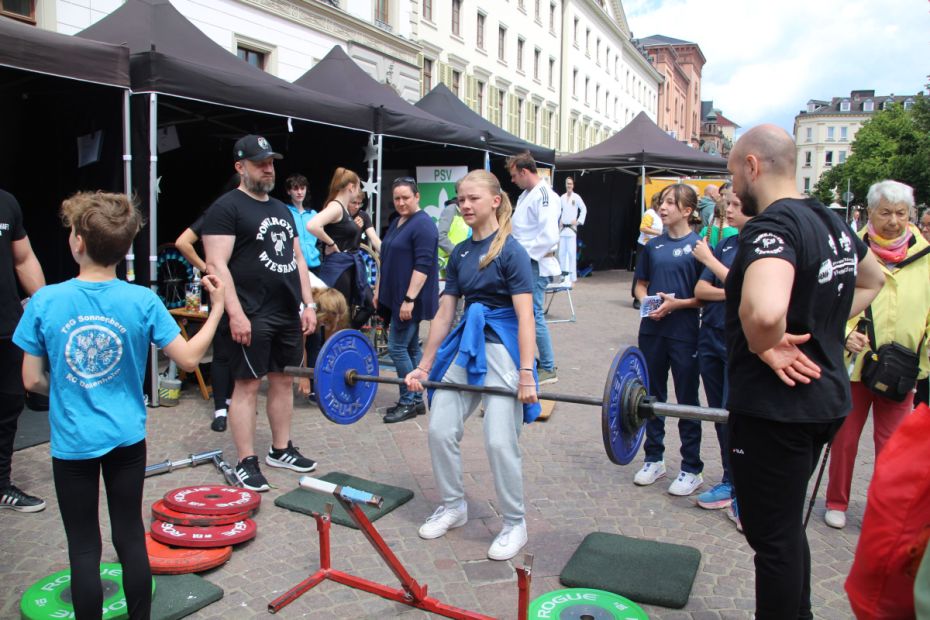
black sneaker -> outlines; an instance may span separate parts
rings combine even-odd
[[[400,405],[395,409],[383,417],[383,422],[388,424],[401,422],[410,419],[414,418],[418,415],[417,406],[414,402],[410,404]]]
[[[211,423],[211,430],[218,432],[224,432],[227,428],[227,416],[223,415],[219,416],[215,416]]]
[[[40,498],[28,495],[13,485],[11,485],[0,493],[0,508],[8,508],[16,511],[29,513],[43,510],[46,506],[46,502]]]
[[[425,401],[421,400],[415,402],[416,411],[416,415],[422,415],[426,413]],[[383,417],[394,414],[394,412],[404,406],[399,403],[395,403],[395,404],[389,407],[384,410]]]
[[[270,448],[265,460],[267,464],[274,467],[285,468],[304,473],[314,471],[317,465],[315,461],[300,454],[297,447],[294,447],[290,440],[286,449],[281,450]]]
[[[244,488],[260,492],[264,492],[270,490],[270,486],[260,470],[257,456],[253,455],[241,460],[237,465],[235,472],[237,476]]]

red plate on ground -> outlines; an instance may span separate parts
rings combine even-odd
[[[178,488],[168,492],[164,497],[166,507],[180,512],[192,514],[225,515],[240,513],[257,510],[262,499],[258,493],[246,489],[227,486],[216,486],[205,485]]]
[[[257,510],[253,510],[226,515],[203,515],[186,513],[174,510],[165,505],[164,500],[158,500],[152,506],[152,515],[154,520],[158,520],[177,525],[204,527],[229,524],[244,520],[253,516]]]
[[[210,548],[181,548],[169,546],[156,541],[147,532],[146,537],[146,545],[152,573],[157,574],[181,574],[202,572],[225,563],[231,557],[233,546]]]
[[[257,525],[253,520],[248,519],[231,524],[207,527],[193,527],[177,525],[156,520],[151,523],[151,536],[154,541],[173,546],[191,548],[220,547],[238,544],[254,538],[257,532]]]

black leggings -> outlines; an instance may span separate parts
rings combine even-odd
[[[67,537],[71,576],[72,601],[76,620],[99,619],[102,615],[103,593],[99,570],[102,552],[98,510],[100,473],[102,469],[111,524],[111,538],[123,569],[123,585],[130,619],[149,619],[151,609],[151,572],[145,544],[145,530],[141,515],[143,487],[146,458],[146,441],[142,441],[127,447],[117,448],[98,458],[79,460],[52,459],[54,480],[62,519]]]

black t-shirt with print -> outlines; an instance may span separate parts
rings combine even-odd
[[[15,197],[10,193],[0,190],[0,338],[10,339],[22,314],[22,308],[18,292],[12,248],[13,242],[22,239],[26,236],[21,208]]]
[[[238,298],[246,315],[251,319],[258,318],[288,322],[297,318],[301,299],[300,277],[294,251],[295,230],[292,215],[281,201],[271,197],[265,202],[257,201],[242,191],[235,189],[220,197],[207,211],[203,227],[203,235],[231,235],[236,238],[229,264]]]
[[[867,248],[840,218],[814,199],[781,199],[769,206],[763,213],[749,221],[740,234],[739,247],[726,281],[726,332],[728,356],[729,396],[727,407],[731,411],[781,422],[822,422],[846,417],[851,405],[849,381],[843,358],[844,330],[851,306],[859,261],[866,256]],[[821,368],[821,379],[791,387],[783,383],[769,366],[749,350],[739,317],[739,306],[746,269],[755,261],[764,258],[779,258],[793,264],[795,272],[787,315],[787,332],[794,334],[811,333],[811,339],[799,348]]]

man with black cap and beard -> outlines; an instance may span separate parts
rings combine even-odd
[[[742,229],[738,250],[726,281],[726,330],[730,392],[727,400],[730,460],[743,530],[755,554],[756,620],[813,618],[810,599],[810,553],[803,525],[803,507],[809,481],[823,446],[830,441],[851,408],[851,392],[843,355],[846,319],[863,311],[879,291],[885,279],[875,258],[842,220],[815,199],[799,195],[795,183],[796,147],[788,133],[775,125],[761,125],[743,134],[730,153],[728,165],[743,211],[754,218]]]
[[[254,445],[258,391],[263,377],[268,376],[267,411],[273,442],[265,458],[266,465],[308,473],[316,468],[316,462],[302,455],[290,440],[290,426],[293,409],[292,377],[283,373],[285,365],[299,366],[302,356],[302,334],[310,334],[316,329],[316,318],[306,262],[303,257],[291,214],[283,203],[269,195],[275,183],[274,159],[282,159],[263,136],[248,135],[239,139],[234,146],[235,168],[240,177],[240,186],[220,197],[209,209],[203,227],[203,240],[209,273],[221,277],[226,287],[226,318],[233,342],[230,365],[235,384],[229,410],[229,424],[239,457],[235,472],[245,488],[266,492],[270,487],[260,468]]]

